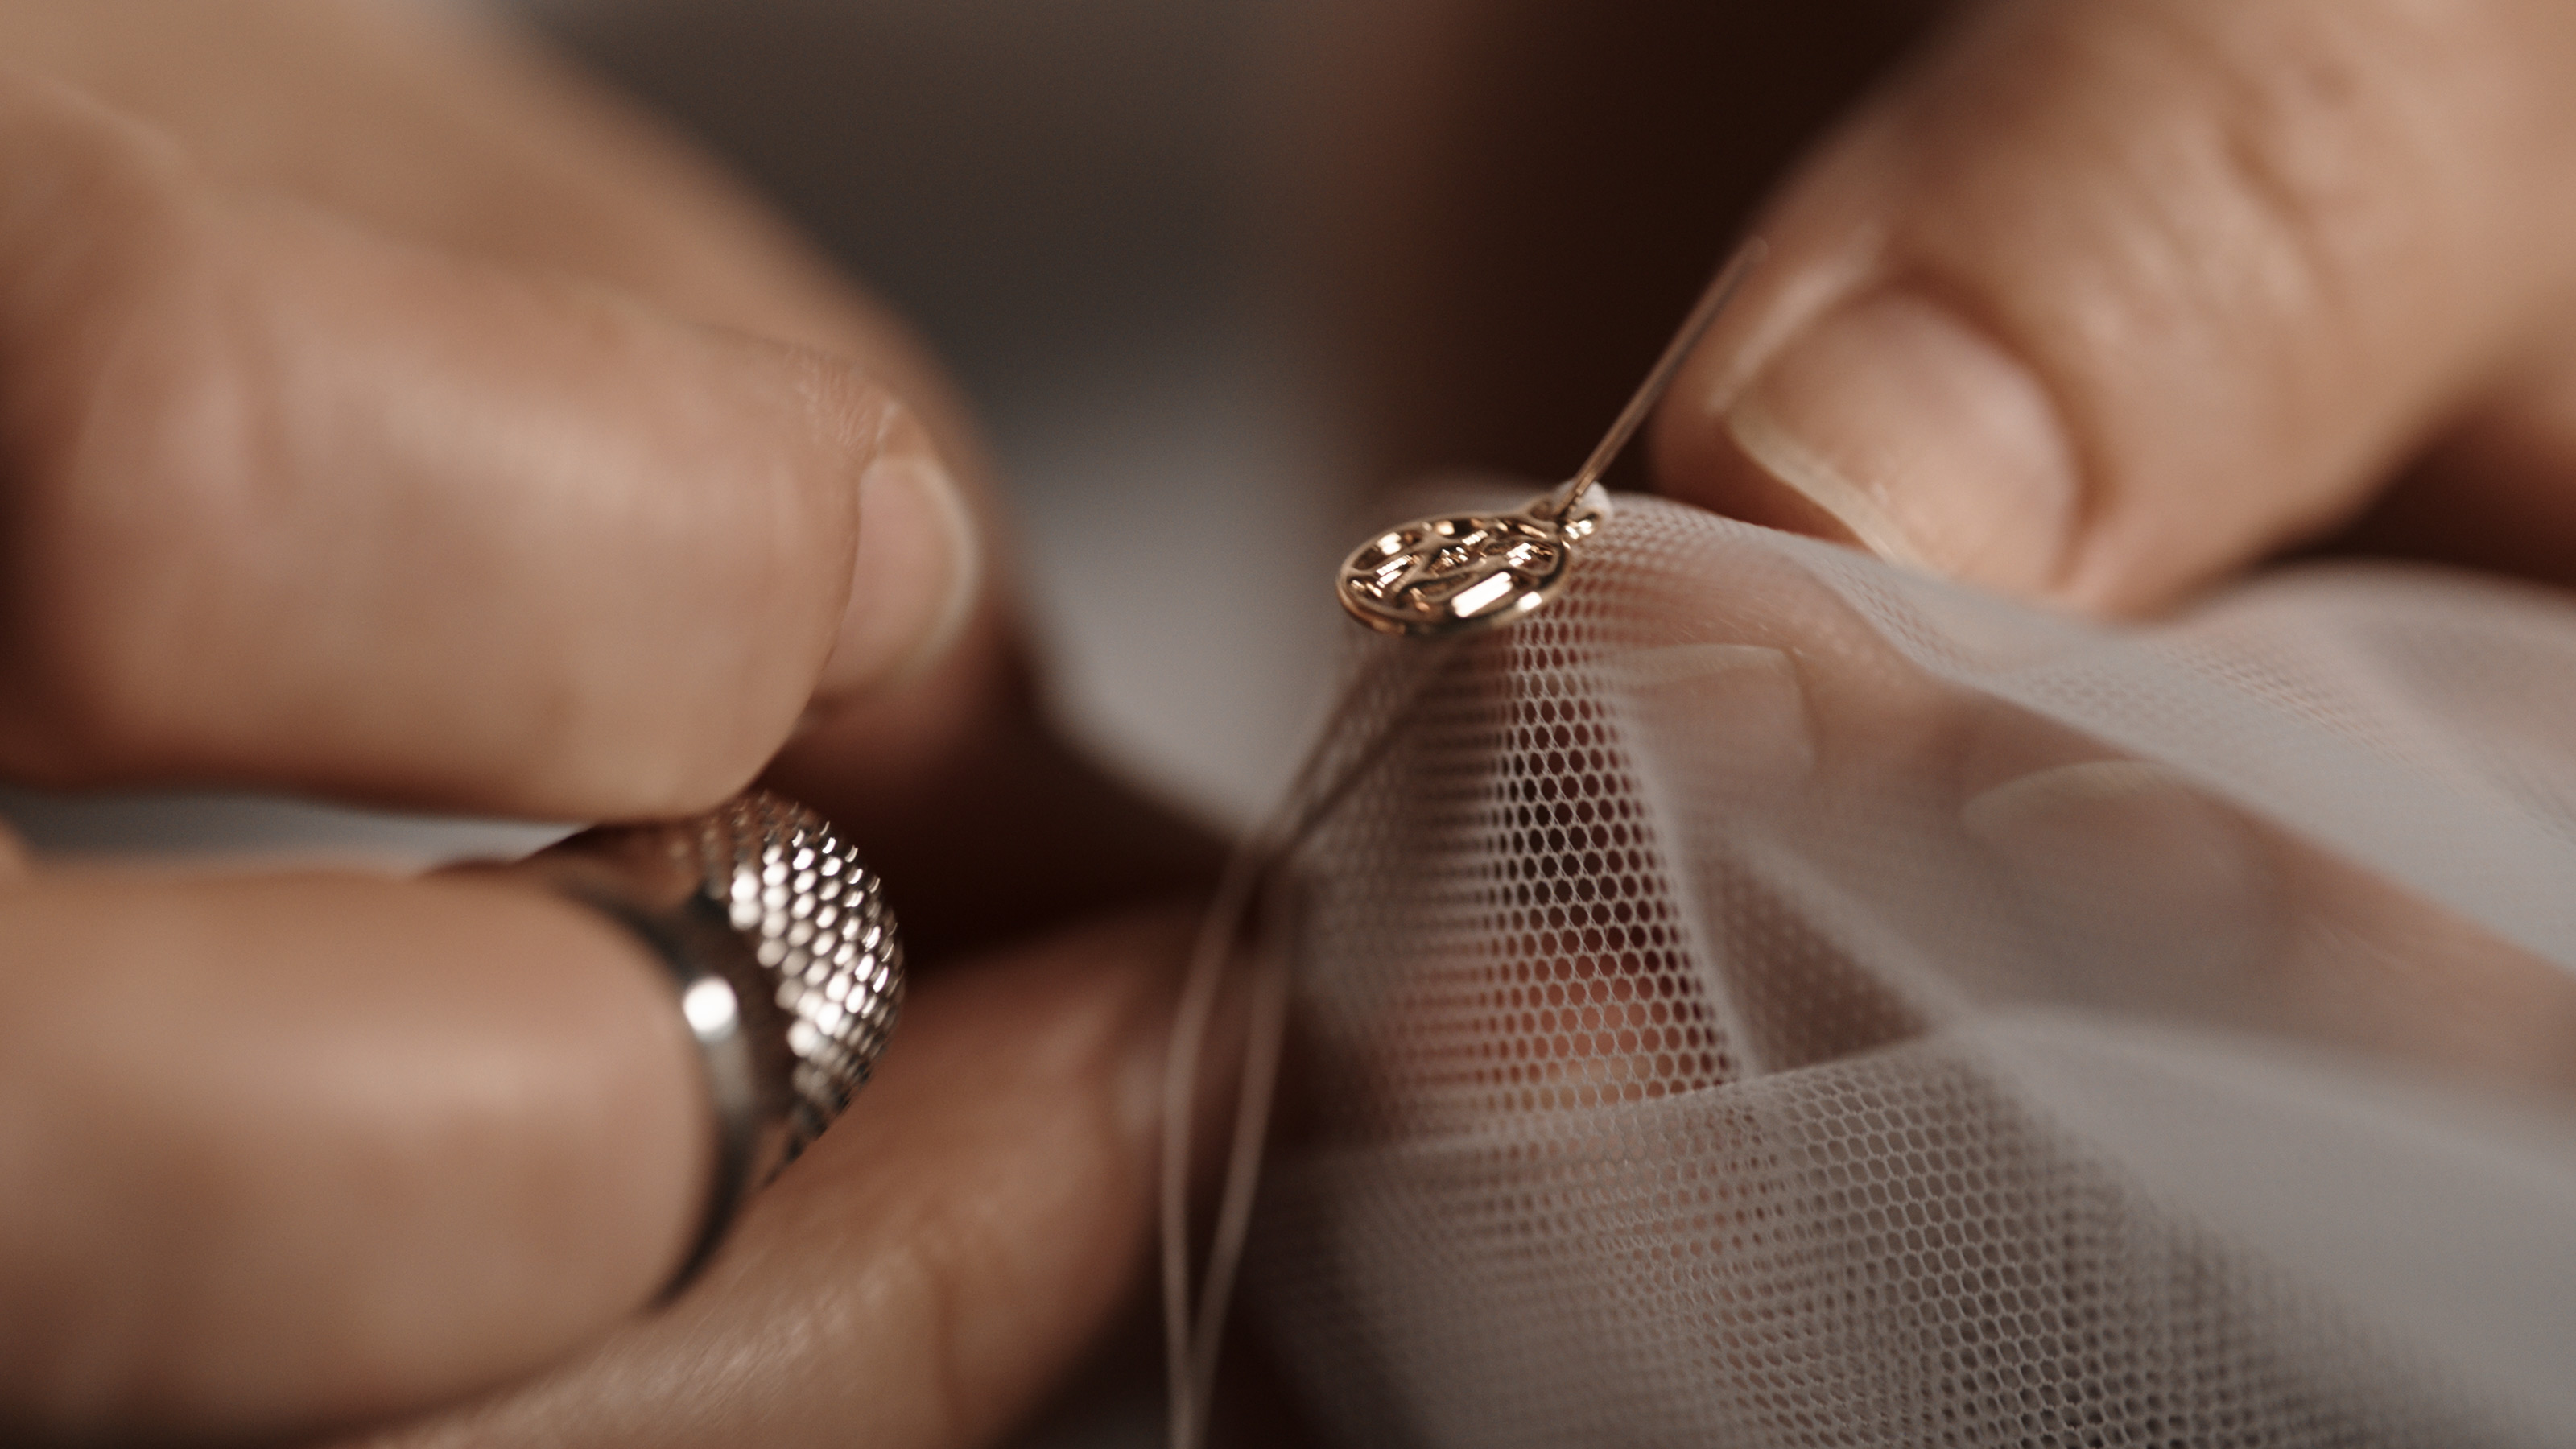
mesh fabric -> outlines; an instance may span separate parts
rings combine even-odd
[[[2350,569],[2284,575],[2151,631],[2109,631],[1965,593],[1846,553],[1653,500],[1623,500],[1563,596],[1526,622],[1422,659],[1429,686],[1365,697],[1335,726],[1343,744],[1393,734],[1294,854],[1292,1095],[1252,1236],[1252,1301],[1291,1369],[1342,1443],[1442,1445],[2542,1445],[2576,1441],[2576,613],[2556,596],[2432,573]]]

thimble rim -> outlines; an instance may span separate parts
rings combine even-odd
[[[698,1048],[713,1116],[714,1160],[698,1235],[661,1296],[667,1300],[694,1279],[729,1233],[745,1202],[829,1125],[868,1078],[899,1014],[904,985],[901,935],[878,880],[823,816],[772,792],[754,790],[699,816],[672,821],[604,826],[572,836],[516,867],[623,928],[669,974],[685,1029]]]

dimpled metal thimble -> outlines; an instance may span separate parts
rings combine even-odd
[[[903,948],[879,880],[820,815],[773,792],[753,791],[695,819],[590,829],[532,857],[523,865],[559,890],[609,915],[641,938],[674,976],[683,1014],[702,1054],[715,1107],[720,1148],[704,1233],[677,1281],[684,1281],[719,1240],[745,1197],[806,1148],[840,1113],[867,1080],[893,1029],[904,993]]]

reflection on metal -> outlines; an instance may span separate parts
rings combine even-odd
[[[1540,498],[1516,513],[1433,518],[1402,525],[1359,547],[1343,565],[1337,590],[1343,606],[1367,627],[1391,634],[1440,634],[1500,623],[1540,606],[1568,569],[1574,544],[1596,529],[1603,515],[1594,496],[1560,519],[1544,513],[1552,498]]]
[[[1459,634],[1508,622],[1543,606],[1561,586],[1574,560],[1577,544],[1604,521],[1607,501],[1598,481],[1664,395],[1688,356],[1732,298],[1764,250],[1758,239],[1743,246],[1718,273],[1648,374],[1581,468],[1563,486],[1512,513],[1428,518],[1398,526],[1364,543],[1345,560],[1335,589],[1342,606],[1359,622],[1382,633],[1419,636]]]

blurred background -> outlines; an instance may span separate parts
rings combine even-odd
[[[1387,521],[1392,481],[1461,467],[1553,481],[1579,461],[1773,179],[1831,116],[1939,15],[1938,0],[1839,0],[1818,6],[1647,0],[1597,7],[1556,0],[418,0],[496,6],[517,15],[746,176],[926,336],[976,404],[1020,524],[1018,571],[1064,723],[1077,738],[1145,787],[1220,825],[1244,822],[1273,796],[1324,709],[1347,628],[1330,599],[1330,570],[1351,541]],[[0,809],[44,849],[374,854],[405,862],[528,848],[548,830],[399,820],[292,802],[197,795],[68,800],[0,788]]]
[[[533,14],[561,43],[717,151],[926,334],[977,404],[1023,527],[1023,576],[1066,719],[1081,737],[1127,770],[1202,812],[1237,820],[1264,802],[1319,708],[1337,636],[1328,583],[1351,495],[1271,238],[1285,116],[1279,81],[1291,7],[1240,0],[529,0]]]

